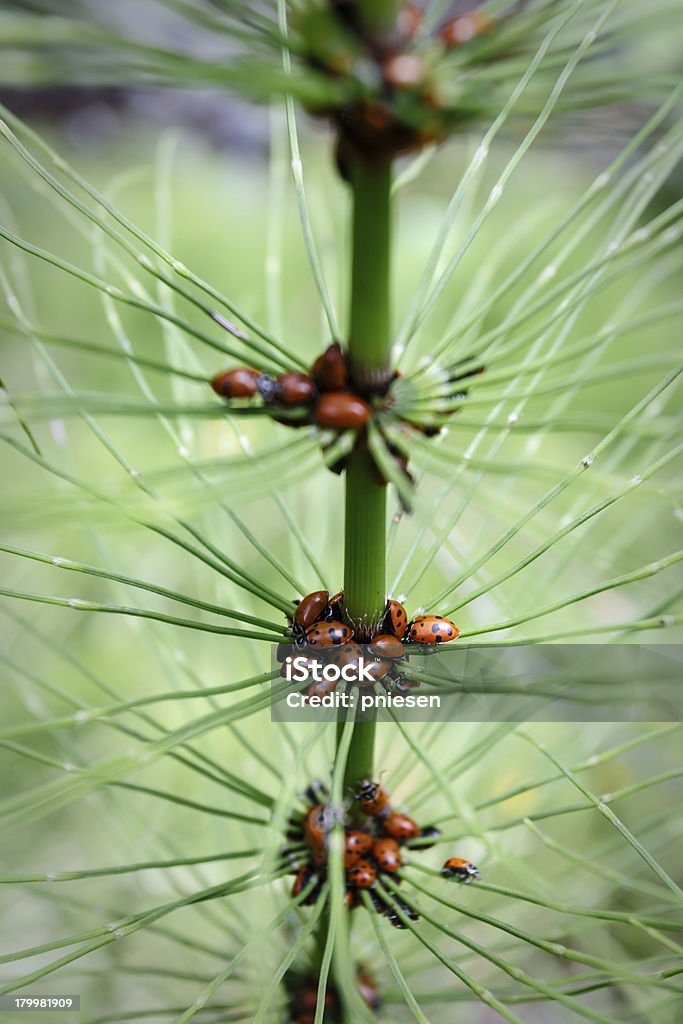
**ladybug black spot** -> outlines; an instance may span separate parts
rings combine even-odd
[[[439,635],[435,638],[437,644],[443,642],[443,637]]]
[[[449,636],[453,636],[453,631],[449,626],[448,630],[448,634]]]
[[[432,631],[435,635],[439,633],[439,627],[436,623],[432,625]]]

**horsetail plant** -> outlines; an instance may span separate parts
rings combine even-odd
[[[645,675],[603,671],[626,643],[664,649],[674,662],[681,633],[680,454],[680,200],[675,193],[683,146],[673,4],[610,0],[493,0],[470,7],[433,0],[418,7],[393,0],[158,0],[151,39],[124,6],[10,3],[0,13],[5,85],[231,90],[270,107],[268,176],[163,135],[155,148],[151,189],[134,150],[116,154],[117,175],[3,108],[0,211],[5,475],[2,608],[7,634],[0,742],[2,830],[0,996],[13,999],[82,992],[80,1023],[146,1020],[220,1022],[531,1021],[670,1022],[681,1012],[681,881],[675,854],[678,714]],[[316,628],[368,643],[384,673],[372,693],[430,691],[459,698],[457,720],[405,721],[394,707],[385,722],[350,705],[341,716],[306,724],[276,713],[292,686],[270,653],[279,645],[315,643]],[[451,646],[514,659],[514,648],[538,649],[544,670],[537,681],[511,671],[493,691],[486,679],[455,680],[438,659],[404,663],[403,647],[426,623]],[[597,644],[609,657],[556,678],[550,645]],[[569,720],[539,720],[539,698],[569,702]],[[608,141],[560,155],[564,130],[578,147],[592,124]]]

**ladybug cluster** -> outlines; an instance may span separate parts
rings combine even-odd
[[[335,824],[344,823],[344,867],[346,879],[346,906],[350,911],[362,903],[360,891],[367,891],[376,913],[387,917],[394,927],[405,928],[396,908],[411,920],[419,920],[419,915],[394,892],[386,903],[375,890],[383,875],[392,877],[400,884],[399,871],[402,865],[402,847],[418,839],[437,839],[441,832],[433,826],[421,828],[412,818],[392,807],[388,792],[378,783],[364,779],[352,799],[352,806],[358,813],[360,823],[347,817],[346,809],[340,810],[325,802],[328,794],[325,787],[318,781],[309,786],[304,795],[308,806],[302,815],[291,817],[287,838],[290,845],[282,852],[292,861],[296,874],[291,896],[298,896],[313,882],[313,886],[303,901],[304,905],[315,904],[320,897],[327,873],[328,835]],[[432,844],[422,842],[420,850]]]
[[[312,972],[293,973],[286,976],[286,985],[288,991],[290,1020],[296,1024],[314,1024],[318,997],[318,976]],[[372,976],[363,965],[359,965],[356,972],[356,980],[359,994],[370,1009],[376,1012],[382,1005],[375,982]],[[327,985],[324,997],[324,1024],[343,1024],[343,1010],[341,1000],[334,984],[330,978]]]
[[[317,70],[327,73],[333,80],[346,79],[348,98],[339,105],[309,104],[311,114],[331,118],[339,133],[338,165],[343,176],[348,177],[347,154],[359,154],[366,160],[381,160],[441,140],[471,115],[470,103],[456,103],[448,82],[448,71],[453,78],[453,53],[457,54],[456,67],[479,59],[477,41],[493,31],[498,23],[483,11],[474,11],[447,18],[430,33],[424,29],[422,10],[412,2],[399,9],[394,24],[380,33],[369,31],[360,16],[355,0],[331,0],[328,10],[303,7],[292,15],[292,27],[299,32],[307,62]]]
[[[273,377],[251,368],[241,367],[217,374],[211,382],[214,391],[226,400],[259,398],[273,410],[273,418],[290,426],[304,426],[309,423],[339,431],[362,428],[371,420],[372,409],[366,400],[350,388],[347,360],[340,344],[335,341],[312,363],[310,373],[289,372]]]
[[[292,641],[310,658],[343,668],[365,658],[367,672],[371,674],[373,682],[380,682],[387,690],[408,691],[420,684],[406,676],[403,670],[408,660],[409,647],[413,644],[423,653],[436,650],[438,646],[456,639],[459,635],[458,627],[445,617],[437,615],[420,615],[410,620],[403,605],[389,598],[379,622],[372,625],[353,623],[346,614],[341,591],[330,597],[329,591],[311,592],[299,602],[293,615],[288,621]],[[339,684],[339,678],[312,683],[308,694],[323,696],[334,691]],[[283,662],[289,650],[287,644],[280,644],[277,658]],[[360,644],[366,645],[367,654],[361,650]],[[368,665],[367,653],[371,659]]]

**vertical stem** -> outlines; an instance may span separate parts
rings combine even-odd
[[[391,210],[390,206],[391,162],[370,165],[356,159],[352,168],[351,183],[353,200],[352,275],[349,345],[349,357],[354,380],[366,382],[384,378],[388,370],[390,354],[390,276]],[[368,452],[356,451],[350,458],[346,473],[346,506],[344,592],[347,612],[354,619],[377,621],[384,607],[386,592],[386,488],[378,479]],[[375,721],[355,724],[344,780],[344,793],[354,788],[359,780],[373,775]]]

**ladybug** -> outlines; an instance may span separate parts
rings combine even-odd
[[[329,599],[328,609],[326,617],[330,620],[335,619],[339,619],[341,615],[343,603],[343,591],[340,590]]]
[[[397,691],[403,693],[409,692],[420,687],[420,682],[416,680],[407,678],[403,675],[400,675],[394,679],[394,686]]]
[[[381,1002],[375,982],[372,977],[362,965],[359,965],[356,976],[356,979],[361,997],[372,1010],[376,1011],[380,1009]]]
[[[441,870],[441,874],[448,879],[454,879],[460,883],[468,883],[472,881],[481,879],[481,875],[478,869],[469,861],[463,858],[457,857],[452,857],[445,862]]]
[[[359,801],[362,812],[371,817],[376,817],[385,814],[390,810],[389,795],[386,790],[377,783],[375,783],[370,780],[364,780],[360,783],[360,787],[354,798]]]
[[[456,639],[460,632],[453,622],[439,615],[423,615],[417,617],[409,624],[407,637],[412,642],[427,645],[433,645],[445,643]]]
[[[379,681],[387,676],[393,667],[392,661],[387,659],[375,659],[364,666],[365,672],[371,675],[371,680],[359,679],[355,682],[358,687],[371,686],[375,681]]]
[[[328,787],[320,779],[315,779],[307,786],[300,798],[313,804],[318,803],[326,799],[329,794]]]
[[[383,629],[390,630],[401,640],[405,636],[408,624],[408,619],[406,611],[403,605],[393,599],[388,599],[386,605],[382,621]]]
[[[362,652],[361,647],[354,641],[352,640],[345,643],[340,647],[335,647],[330,653],[327,658],[327,663],[336,665],[342,670],[346,665],[353,664],[358,664],[359,660],[362,656]]]
[[[397,19],[397,27],[400,34],[405,40],[412,38],[416,33],[420,26],[422,21],[422,12],[418,7],[412,4],[407,4],[399,11]]]
[[[344,859],[344,866],[346,870],[352,867],[362,858],[372,850],[373,846],[373,839],[369,834],[358,830],[352,830],[347,832],[345,836]]]
[[[290,1004],[291,1018],[296,1024],[314,1024],[318,1002],[317,980],[307,978],[300,989],[295,992]],[[335,1006],[335,995],[329,990],[325,992],[323,1001],[325,1016],[328,1020],[328,1011],[334,1012]]]
[[[454,48],[480,36],[491,30],[495,22],[493,18],[483,12],[473,12],[452,19],[442,26],[439,33],[443,42],[448,49]]]
[[[326,842],[329,825],[328,808],[323,804],[317,804],[310,808],[303,817],[302,824],[302,829],[306,843],[312,855],[314,864],[317,866],[323,863],[326,857]]]
[[[274,397],[279,404],[289,407],[303,405],[309,405],[313,403],[317,393],[314,382],[308,375],[298,372],[290,372],[278,376],[275,381],[276,387]]]
[[[346,873],[347,884],[354,888],[370,889],[375,885],[377,878],[377,873],[375,867],[367,860],[359,859]]]
[[[345,356],[339,343],[334,341],[314,362],[311,369],[312,376],[321,391],[331,392],[340,391],[346,387],[348,379],[348,374]]]
[[[415,921],[419,920],[419,914],[402,899],[398,895],[394,893],[392,898],[395,906],[398,907],[409,920]],[[394,909],[390,907],[387,910],[387,916],[394,927],[401,928],[405,928],[406,926]]]
[[[315,872],[313,866],[309,864],[304,864],[298,868],[291,892],[291,896],[294,898],[298,897],[314,876]]]
[[[388,909],[387,905],[382,900],[376,891],[371,888],[368,892],[369,897],[376,913],[382,916],[386,914]]]
[[[305,629],[320,619],[323,615],[328,606],[329,592],[325,590],[321,590],[309,594],[300,601],[297,607],[293,618],[294,624]]]
[[[339,621],[334,620],[330,622],[318,622],[311,625],[306,631],[306,644],[313,646],[336,646],[345,644],[352,638],[353,632],[350,627]]]
[[[426,826],[421,829],[419,836],[420,839],[429,839],[433,842],[425,843],[421,843],[419,847],[420,850],[424,850],[432,848],[435,844],[437,839],[441,836],[441,830],[435,826]]]
[[[375,636],[369,646],[369,650],[374,654],[382,658],[395,659],[401,658],[405,655],[403,645],[397,637],[390,634],[380,634]]]
[[[308,697],[324,697],[334,692],[339,684],[340,680],[324,680],[314,680],[305,692]]]
[[[408,816],[400,812],[390,812],[382,819],[382,826],[386,835],[397,841],[404,842],[417,838],[420,834],[420,827]]]
[[[246,367],[240,367],[233,370],[219,373],[211,379],[211,386],[216,393],[225,399],[242,398],[250,398],[257,392],[259,379],[261,375],[259,371]]]
[[[349,911],[354,909],[361,904],[362,900],[360,895],[357,889],[347,889],[344,898],[344,904]]]
[[[374,860],[380,870],[390,873],[395,873],[401,866],[401,856],[399,844],[395,839],[389,838],[383,838],[375,840],[372,851]]]
[[[332,428],[338,430],[357,429],[367,424],[371,418],[372,411],[369,405],[359,397],[344,391],[335,391],[322,394],[315,408],[314,419],[319,426]]]
[[[395,89],[411,89],[424,83],[426,70],[424,62],[417,54],[400,53],[392,56],[384,62],[382,69],[383,80],[385,84]]]

